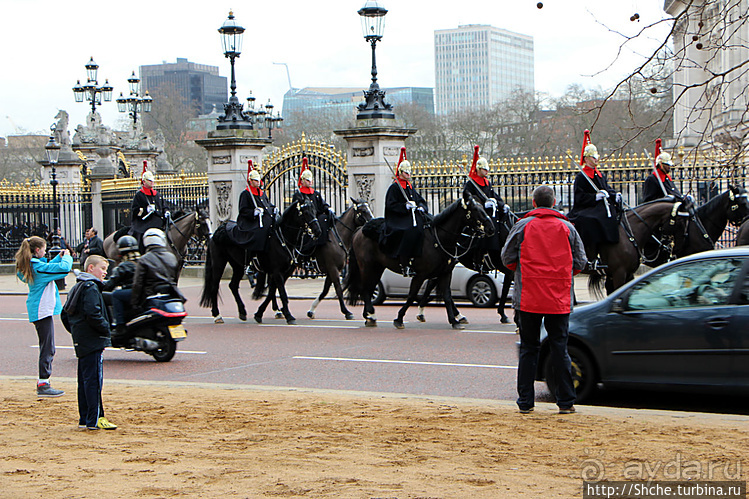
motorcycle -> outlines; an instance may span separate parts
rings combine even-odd
[[[126,323],[126,333],[123,340],[113,335],[112,340],[112,347],[128,350],[142,351],[151,356],[158,362],[169,362],[174,356],[177,348],[176,343],[185,340],[188,334],[181,322],[187,316],[182,299],[176,298],[169,294],[161,293],[147,297],[145,309]],[[104,298],[110,312],[110,317],[113,317],[111,292],[103,292]],[[112,324],[112,332],[116,325]]]

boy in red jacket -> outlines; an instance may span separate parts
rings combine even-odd
[[[501,254],[503,263],[515,273],[515,287],[512,306],[516,311],[521,340],[517,382],[518,396],[517,404],[521,413],[528,413],[533,410],[535,397],[534,384],[539,355],[540,341],[540,328],[543,321],[549,337],[557,389],[555,395],[560,414],[574,413],[575,392],[571,372],[571,362],[567,349],[568,323],[573,301],[573,276],[583,270],[587,261],[582,240],[572,224],[563,214],[553,209],[556,200],[553,189],[546,184],[535,189],[533,195],[533,210],[513,226]]]

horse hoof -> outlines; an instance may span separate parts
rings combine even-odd
[[[214,323],[219,324],[223,324],[224,322],[223,317],[219,315],[214,318]]]
[[[311,319],[314,319],[315,317],[314,313],[312,311],[308,311],[307,313],[307,317]]]
[[[470,323],[469,322],[467,318],[465,317],[461,317],[458,321],[459,325],[460,324],[466,325]]]
[[[241,313],[243,314],[239,314],[238,317],[241,321],[246,321],[247,319],[247,314],[245,313]]]
[[[420,314],[416,316],[416,319],[420,322],[426,322],[425,320],[425,316],[422,314]]]
[[[402,321],[395,320],[394,319],[393,324],[397,329],[404,329],[405,327]]]
[[[352,320],[356,317],[351,313],[347,313],[346,315],[345,313],[345,319],[348,320]]]
[[[376,319],[366,319],[365,322],[365,326],[368,327],[377,327],[377,323]]]
[[[500,320],[500,323],[505,324],[509,324],[511,322],[509,318],[506,316],[502,316]]]
[[[292,317],[286,320],[287,324],[291,325],[295,325],[296,323],[296,319]]]
[[[256,314],[255,316],[254,314],[254,318],[257,323],[262,323],[262,316]]]
[[[460,323],[455,323],[457,324],[452,324],[452,328],[456,330],[461,330],[465,329],[465,327],[464,325]]]
[[[280,311],[275,313],[275,318],[278,319],[283,319],[285,318],[282,312],[281,313]]]

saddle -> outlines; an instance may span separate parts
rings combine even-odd
[[[385,223],[385,218],[373,218],[365,223],[362,227],[362,233],[367,237],[377,242],[381,241],[381,235],[384,231]]]

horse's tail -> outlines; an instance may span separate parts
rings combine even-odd
[[[348,304],[353,306],[358,304],[362,292],[361,285],[361,276],[359,267],[353,245],[349,252],[348,263],[348,268],[343,283],[343,290],[345,291]]]
[[[606,297],[604,285],[605,283],[605,276],[598,272],[590,272],[588,279],[588,290],[598,301]]]
[[[256,300],[260,299],[267,288],[267,275],[265,272],[259,271],[256,276],[257,278],[252,296],[253,299]]]
[[[211,249],[213,238],[210,238],[206,246],[206,250],[204,274],[204,283],[200,300],[200,306],[207,308],[213,308],[217,303],[220,290],[218,286],[213,286],[213,275],[214,263],[212,257]]]

